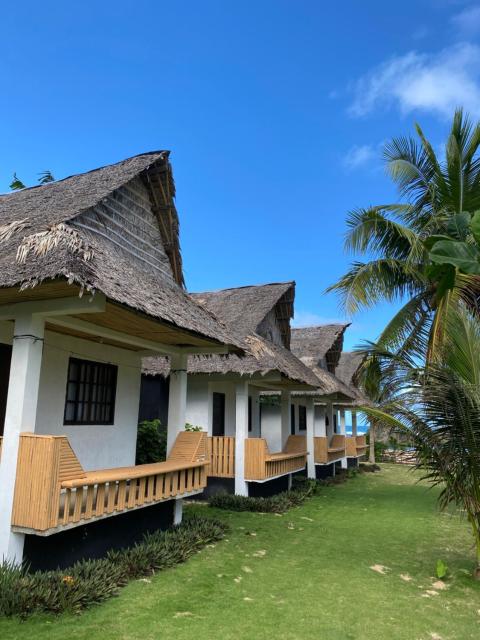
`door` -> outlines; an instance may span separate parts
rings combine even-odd
[[[212,436],[225,436],[225,394],[221,393],[214,392],[213,395],[212,427]]]
[[[8,391],[12,347],[9,345],[0,344],[0,436],[3,436],[5,414]]]

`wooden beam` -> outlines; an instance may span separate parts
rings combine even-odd
[[[178,347],[174,347],[121,332],[111,329],[73,317],[66,315],[64,316],[55,316],[49,320],[51,325],[55,325],[74,330],[100,338],[115,340],[117,342],[137,347],[149,353],[168,355],[178,354]]]
[[[86,294],[82,298],[75,296],[45,300],[22,302],[0,306],[0,320],[11,320],[20,316],[33,315],[37,315],[45,317],[50,317],[81,313],[83,314],[105,312],[106,302],[105,296],[101,293],[97,293],[93,296]]]

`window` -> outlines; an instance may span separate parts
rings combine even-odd
[[[306,430],[307,414],[306,406],[301,405],[300,404],[298,408],[299,410],[299,431],[303,431]]]
[[[251,432],[252,430],[252,398],[253,397],[249,396],[248,401],[248,431]]]
[[[110,425],[114,423],[115,403],[117,376],[117,367],[113,365],[78,359],[70,358],[69,362],[64,420],[64,424],[73,425],[91,424],[96,425]]]
[[[212,428],[212,436],[225,436],[225,394],[221,393],[214,392],[213,395]]]
[[[295,405],[293,404],[290,405],[291,413],[291,435],[295,435]]]

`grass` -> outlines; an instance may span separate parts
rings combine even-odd
[[[320,495],[284,515],[225,512],[198,505],[189,508],[226,520],[232,527],[227,539],[202,551],[185,564],[127,586],[118,597],[77,616],[35,616],[23,622],[16,620],[0,620],[0,639],[5,640],[64,640],[171,640],[210,640],[214,637],[230,640],[274,639],[283,640],[386,640],[467,640],[480,637],[480,586],[470,579],[473,559],[470,534],[466,523],[454,514],[441,515],[435,509],[436,492],[415,483],[415,478],[403,466],[383,465],[382,473],[362,475],[344,485],[322,488]],[[450,574],[444,590],[433,588],[435,563],[440,558],[449,566]]]

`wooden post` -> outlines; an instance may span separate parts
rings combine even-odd
[[[306,424],[307,430],[306,436],[307,450],[307,473],[309,478],[315,479],[316,475],[315,469],[314,452],[314,432],[315,428],[314,409],[314,403],[313,398],[307,398],[306,402],[307,406]]]
[[[15,321],[8,394],[4,426],[2,453],[0,464],[0,558],[21,562],[23,557],[24,534],[12,533],[11,527],[20,433],[28,431],[34,432],[35,427],[44,335],[44,320],[32,314],[18,315]]]
[[[284,450],[283,449],[290,434],[291,408],[291,391],[284,389],[281,392],[281,435],[280,450]]]
[[[235,409],[236,421],[235,425],[236,429],[235,438],[235,494],[239,495],[248,496],[248,485],[245,479],[245,442],[248,438],[248,389],[249,387],[248,382],[239,382],[235,388],[235,395],[236,404]]]
[[[176,354],[171,356],[170,362],[171,364],[169,394],[167,445],[167,456],[169,455],[174,444],[178,434],[185,429],[186,417],[187,387],[187,360],[188,356],[185,354]]]

